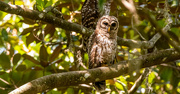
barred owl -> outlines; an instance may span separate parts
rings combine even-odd
[[[96,26],[97,20],[99,19],[100,15],[98,5],[98,0],[86,0],[83,5],[81,10],[82,20],[82,25],[86,27],[87,28],[92,29],[94,30]],[[85,52],[87,47],[89,36],[83,36],[82,41],[83,39],[83,49]]]
[[[117,35],[119,24],[117,18],[113,16],[109,16],[107,15],[102,17],[98,20],[96,28],[93,34],[90,36],[89,41],[88,47],[89,63],[89,69],[95,68],[103,66],[107,66],[113,64],[115,60],[115,56],[117,47]],[[105,90],[106,86],[106,85],[105,81],[100,81],[102,82],[97,82],[93,83],[93,85],[97,91],[101,91]]]

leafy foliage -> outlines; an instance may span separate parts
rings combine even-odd
[[[35,21],[28,18],[10,14],[0,11],[0,79],[0,93],[5,94],[18,87],[30,81],[50,74],[71,71],[83,70],[87,69],[88,63],[88,58],[87,54],[84,54],[83,59],[83,64],[79,63],[76,57],[78,47],[81,43],[82,39],[82,35],[73,31],[70,32],[54,26],[48,23],[41,21],[37,20]],[[145,89],[147,89],[152,93],[164,94],[171,93],[175,94],[180,92],[180,84],[179,80],[180,74],[180,61],[172,61],[171,63],[154,66],[150,68],[150,74],[143,81],[136,92],[137,93],[146,93]],[[179,10],[180,6],[178,0],[134,0],[135,5],[139,8],[146,8],[152,11],[152,16],[156,17],[158,24],[163,27],[167,24],[169,24],[166,19],[172,20],[172,25],[170,30],[168,31],[170,36],[173,36],[174,40],[179,42],[180,32],[179,22],[180,16],[180,12]],[[51,6],[56,6],[55,8],[61,12],[63,17],[60,19],[63,19],[75,23],[81,24],[81,16],[80,12],[82,5],[85,0],[28,0],[28,2],[18,1],[14,0],[16,5],[23,5],[27,7],[38,11],[45,12],[49,14],[60,18],[60,17],[60,16],[53,12],[48,10]],[[123,4],[118,1],[122,0],[113,0],[111,7],[111,15],[115,16],[119,19],[120,27],[118,34],[119,37],[130,39],[138,40],[142,41],[143,39],[136,31],[132,26],[132,15]],[[108,85],[107,86],[111,91],[112,94],[119,94],[120,91],[124,91],[128,90],[132,87],[139,76],[143,73],[144,69],[137,69],[135,72],[120,76],[116,78],[116,82],[107,80]],[[125,46],[119,45],[117,53],[117,59],[118,61],[134,59],[144,54],[144,50],[146,50],[150,53],[152,49],[136,48],[130,48]],[[151,24],[151,22],[147,19],[145,14],[139,14],[139,18],[140,24],[135,27],[141,34],[146,40],[150,40],[157,32],[155,28]],[[78,94],[85,94],[90,92],[94,93],[97,91],[93,91],[92,87],[74,86],[68,87],[62,87],[56,88],[47,92],[47,94]],[[154,45],[157,50],[163,49],[172,48],[172,47],[163,37]],[[169,10],[163,10],[167,2]],[[9,0],[3,0],[4,2],[9,3],[14,3]],[[103,6],[104,0],[100,0],[100,5]],[[166,15],[166,14],[170,14],[171,16],[169,19]]]

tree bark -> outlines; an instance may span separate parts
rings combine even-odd
[[[165,49],[167,50],[163,50],[152,53],[145,55],[141,56],[138,58],[131,60],[121,61],[116,64],[113,65],[108,67],[101,67],[87,70],[81,71],[76,71],[60,73],[48,75],[34,80],[25,84],[9,93],[10,94],[32,94],[42,92],[46,90],[49,90],[57,87],[70,86],[76,85],[84,83],[88,83],[98,81],[100,81],[117,77],[124,74],[130,73],[135,70],[138,69],[152,66],[157,65],[164,63],[168,63],[170,61],[174,61],[180,59],[180,55],[176,50],[172,49]]]
[[[63,29],[67,30],[66,32],[74,31],[78,33],[85,34],[86,36],[86,34],[90,36],[91,35],[93,31],[84,27],[81,25],[74,23],[69,22],[65,20],[63,20],[52,15],[49,15],[49,14],[37,11],[28,9],[27,8],[23,8],[17,5],[12,5],[5,3],[1,1],[0,2],[0,10],[8,13],[13,14],[20,15],[20,16],[28,18],[34,20],[40,20],[56,26]],[[147,41],[139,41],[128,39],[118,38],[118,44],[121,45],[127,46],[131,48],[150,48],[154,46],[155,45]]]

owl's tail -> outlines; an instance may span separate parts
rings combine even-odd
[[[93,85],[98,92],[101,92],[105,90],[106,88],[106,84],[105,79],[104,81],[96,82],[93,83]]]

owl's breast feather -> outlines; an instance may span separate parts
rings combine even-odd
[[[100,43],[102,48],[102,52],[101,59],[105,62],[109,63],[113,61],[114,60],[116,51],[117,43],[116,39],[109,39],[103,38],[103,41],[98,42]]]

